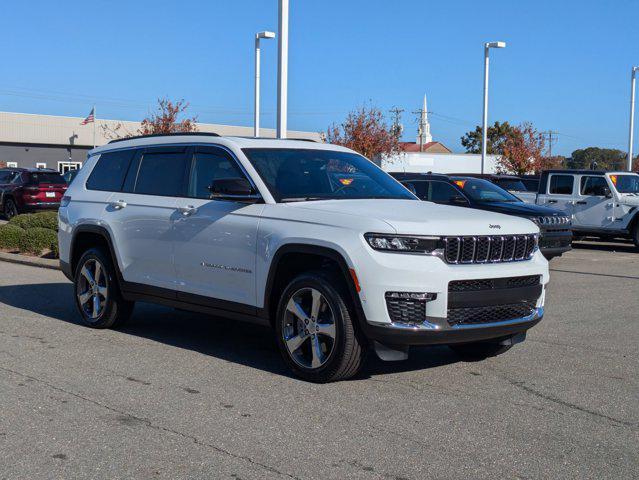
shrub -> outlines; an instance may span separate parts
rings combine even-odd
[[[24,231],[19,241],[19,249],[21,253],[28,253],[36,255],[40,255],[47,250],[57,251],[57,233],[51,229],[39,227],[35,227]]]
[[[5,249],[14,250],[19,248],[20,238],[24,235],[25,231],[21,228],[15,225],[7,224],[0,227],[0,248]]]
[[[36,227],[49,229],[57,231],[58,225],[57,211],[45,211],[41,212],[28,214],[21,214],[14,217],[10,220],[9,224],[25,229],[37,228]]]

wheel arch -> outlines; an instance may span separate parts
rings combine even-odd
[[[312,270],[327,264],[335,267],[343,280],[353,304],[358,321],[363,322],[364,314],[358,291],[358,286],[355,285],[349,265],[343,255],[338,251],[330,247],[299,243],[284,244],[277,250],[270,265],[265,288],[263,314],[273,323],[275,311],[277,307],[279,296],[293,276],[306,270]],[[296,260],[308,260],[309,263],[300,265]],[[292,264],[295,268],[290,268]]]
[[[69,251],[69,271],[70,275],[74,274],[78,262],[83,252],[90,248],[98,246],[105,247],[110,255],[118,277],[118,281],[122,284],[122,278],[115,250],[110,233],[105,227],[91,224],[78,225],[74,230]]]

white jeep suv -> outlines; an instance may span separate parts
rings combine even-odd
[[[302,141],[220,137],[201,133],[144,137],[116,141],[94,150],[68,190],[59,212],[60,259],[63,272],[75,283],[75,301],[85,324],[97,328],[113,327],[129,318],[135,301],[150,302],[272,326],[283,357],[294,373],[308,380],[322,382],[348,378],[358,373],[367,351],[373,349],[384,360],[406,359],[409,345],[448,344],[462,356],[485,357],[498,354],[524,338],[526,331],[542,319],[545,287],[549,279],[548,264],[537,248],[539,227],[522,218],[419,201],[412,193],[360,154],[338,146]]]

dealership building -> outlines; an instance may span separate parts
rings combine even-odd
[[[83,124],[84,118],[5,112],[0,112],[0,166],[32,168],[50,168],[63,172],[81,167],[87,156],[87,152],[94,147],[94,123]],[[121,135],[134,135],[140,127],[140,122],[96,119],[95,130],[95,146],[104,145],[110,141],[108,132],[116,131]],[[197,123],[197,130],[203,132],[211,132],[227,136],[253,136],[253,127]],[[320,140],[320,135],[314,132],[288,131],[288,138]],[[275,138],[275,130],[262,128],[260,132],[262,136]]]

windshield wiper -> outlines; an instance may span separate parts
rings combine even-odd
[[[309,196],[307,197],[285,197],[280,199],[280,202],[284,203],[289,202],[295,202],[312,201],[323,200],[327,198],[321,197],[313,197]]]

